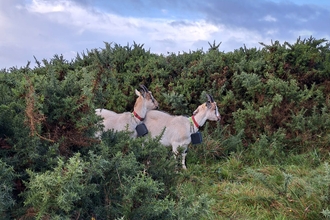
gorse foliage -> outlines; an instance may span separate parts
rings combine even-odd
[[[224,204],[215,197],[197,189],[206,185],[223,184],[227,181],[241,184],[248,181],[260,186],[268,196],[233,193],[233,198],[241,201],[244,207],[273,207],[268,217],[298,216],[305,219],[329,218],[329,175],[328,154],[330,139],[330,53],[328,40],[311,38],[303,40],[299,38],[294,44],[273,42],[269,45],[262,43],[261,49],[243,47],[228,53],[220,52],[221,43],[209,43],[210,48],[206,52],[200,50],[164,55],[152,54],[142,43],[123,46],[105,42],[105,48],[87,50],[69,62],[63,56],[56,55],[49,60],[36,61],[36,67],[9,68],[0,71],[0,214],[5,219],[214,219],[218,215],[230,218],[254,218],[254,214],[244,216],[245,210],[236,211],[242,216],[229,215]],[[176,169],[176,163],[169,149],[160,146],[157,139],[153,140],[149,138],[130,139],[127,132],[114,133],[110,131],[104,133],[101,140],[95,138],[94,134],[100,127],[100,119],[94,114],[95,108],[106,108],[117,112],[132,111],[136,97],[134,91],[140,84],[146,84],[160,104],[160,109],[173,114],[190,115],[204,99],[206,93],[211,93],[218,105],[221,116],[221,123],[208,123],[202,128],[203,144],[189,148],[188,164],[196,164],[195,170],[188,174]],[[316,170],[308,180],[291,171],[244,169],[244,165],[254,167],[262,164],[283,166],[287,163],[300,164],[301,158],[310,162],[309,166]],[[216,193],[230,202],[228,188],[223,188],[224,193]],[[198,176],[214,178],[210,183],[198,179]],[[279,215],[273,214],[281,209],[287,210]],[[216,166],[216,170],[209,170],[208,166]],[[224,205],[215,211],[218,203]]]
[[[43,173],[37,173],[27,170],[30,177],[29,182],[25,183],[27,187],[25,205],[31,205],[36,212],[36,219],[41,219],[45,216],[50,216],[53,218],[57,216],[60,217],[62,213],[69,214],[77,208],[76,202],[82,201],[95,192],[95,184],[89,184],[88,180],[91,178],[86,171],[89,165],[88,163],[83,163],[80,158],[79,153],[70,158],[66,165],[63,160],[59,159],[58,164],[52,171],[47,171]]]
[[[9,209],[14,205],[15,201],[12,194],[13,190],[13,182],[16,177],[13,168],[8,166],[8,165],[0,160],[0,183],[1,181],[0,190],[0,213],[5,213],[5,211]]]

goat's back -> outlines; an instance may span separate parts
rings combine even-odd
[[[113,129],[115,131],[124,131],[128,128],[128,131],[135,131],[136,124],[137,124],[132,117],[132,115],[130,112],[118,113],[105,109],[96,109],[95,112],[97,115],[102,117],[103,118],[103,122],[104,128],[105,131]]]
[[[100,116],[105,119],[109,117],[112,117],[118,114],[114,112],[106,109],[96,109],[95,111],[96,115]]]
[[[190,137],[191,132],[190,129],[190,122],[188,118],[184,116],[176,116],[160,111],[154,110],[150,110],[146,115],[144,122],[147,127],[150,134],[153,138],[160,135],[165,127],[163,135],[160,141],[163,145],[167,146],[174,145],[180,143],[180,145],[184,145],[189,144],[191,140]]]

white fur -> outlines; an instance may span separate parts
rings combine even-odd
[[[174,116],[167,113],[155,110],[150,110],[147,114],[144,122],[147,127],[150,134],[152,138],[160,135],[165,127],[165,130],[160,140],[160,143],[165,146],[172,146],[172,151],[176,156],[178,152],[178,147],[182,147],[184,151],[183,150],[182,157],[182,165],[183,169],[186,169],[185,163],[186,151],[188,146],[191,142],[191,134],[197,132],[198,128],[192,123],[190,118],[183,116]],[[206,120],[216,121],[220,120],[221,117],[216,106],[216,102],[212,102],[208,101],[208,102],[201,105],[194,111],[193,116],[199,125],[199,126],[203,126]]]
[[[131,137],[136,137],[137,133],[135,129],[138,124],[143,123],[130,112],[118,113],[105,109],[96,109],[95,111],[97,115],[103,118],[102,124],[104,125],[104,131],[113,129],[115,131],[126,131],[132,132]],[[134,107],[134,111],[142,118],[145,118],[147,111],[158,108],[158,103],[153,97],[150,91],[140,93],[137,89],[135,92],[138,97],[136,100]],[[96,136],[100,138],[100,133],[97,133]]]

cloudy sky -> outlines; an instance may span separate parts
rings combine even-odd
[[[330,0],[180,0],[0,0],[0,69],[25,66],[31,60],[31,66],[35,66],[34,55],[40,62],[43,58],[49,60],[56,54],[63,54],[64,58],[68,60],[75,58],[77,53],[97,48],[104,48],[104,42],[113,42],[124,46],[132,43],[144,44],[144,48],[154,53],[162,54],[184,52],[191,50],[202,49],[206,51],[209,47],[208,42],[221,43],[220,50],[226,52],[235,50],[245,45],[249,48],[254,47],[261,48],[259,42],[270,44],[271,40],[279,40],[282,44],[286,41],[292,43],[296,41],[298,37],[307,38],[312,36],[318,39],[325,38],[330,41]]]

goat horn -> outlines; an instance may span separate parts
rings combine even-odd
[[[139,86],[144,90],[144,92],[148,93],[149,92],[146,86],[142,85]]]
[[[208,99],[208,102],[209,100],[212,104],[214,101],[213,97],[209,94],[206,94],[206,95]]]

